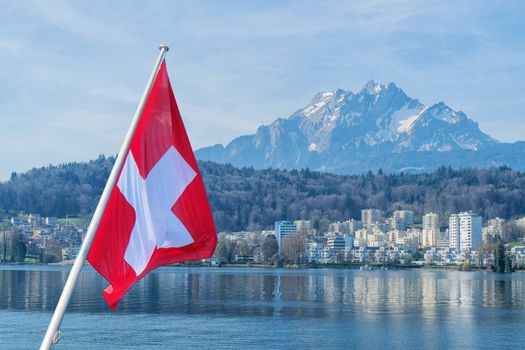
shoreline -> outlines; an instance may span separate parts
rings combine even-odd
[[[460,265],[406,265],[388,266],[376,264],[307,264],[295,265],[279,266],[264,264],[222,264],[219,266],[212,266],[209,264],[187,263],[166,265],[164,266],[175,268],[181,267],[202,268],[214,268],[218,269],[225,268],[235,268],[242,269],[246,268],[261,269],[288,269],[292,270],[311,269],[343,269],[369,271],[381,271],[418,270],[440,270],[466,272],[494,272],[488,269],[473,268],[467,271],[462,271],[458,269]],[[73,260],[68,260],[57,263],[17,262],[0,262],[0,266],[73,266]],[[525,270],[521,269],[512,272],[525,272]],[[87,261],[85,265],[90,265]]]

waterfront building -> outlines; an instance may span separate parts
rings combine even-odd
[[[307,259],[309,263],[319,263],[321,259],[322,252],[325,247],[322,243],[315,241],[311,241],[307,242],[307,249],[306,253]]]
[[[346,245],[345,237],[341,235],[333,234],[332,234],[327,237],[327,247],[334,250],[344,250]]]
[[[436,248],[429,248],[424,254],[424,260],[426,264],[433,264],[437,259],[437,257]]]
[[[345,240],[345,249],[348,248],[353,248],[354,246],[354,238],[355,238],[353,234],[347,234],[344,236]]]
[[[360,247],[359,249],[355,250],[354,251],[354,256],[355,262],[360,263],[364,263],[368,261],[368,258],[369,252],[366,247]]]
[[[62,249],[62,259],[65,260],[74,260],[78,254],[79,252],[80,247],[78,246],[75,246],[71,247],[67,247]]]
[[[353,247],[350,247],[346,246],[344,252],[344,261],[347,262],[352,262],[352,261],[354,257],[354,251]]]
[[[295,224],[293,222],[286,220],[275,221],[275,233],[278,244],[280,250],[282,247],[282,243],[285,237],[289,235],[297,232],[297,228]]]
[[[319,260],[320,263],[325,264],[333,263],[334,253],[334,251],[328,247],[326,246],[321,249],[321,256]]]
[[[461,251],[473,249],[482,242],[482,220],[480,216],[471,212],[463,212],[461,213],[451,215],[449,219],[449,247]]]
[[[437,257],[436,257],[438,261],[442,264],[450,264],[455,262],[455,253],[454,255],[455,250],[451,250],[453,249],[447,247],[447,248],[438,249],[436,252]]]

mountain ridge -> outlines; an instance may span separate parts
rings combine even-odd
[[[339,89],[321,92],[315,95],[307,105],[299,109],[286,118],[278,118],[269,124],[260,126],[254,134],[237,137],[225,146],[218,144],[196,150],[196,158],[241,166],[252,166],[260,169],[270,167],[284,169],[298,169],[307,167],[314,170],[351,174],[380,169],[397,173],[404,169],[419,169],[423,172],[432,170],[440,166],[458,163],[464,166],[484,167],[506,165],[519,169],[525,169],[523,162],[515,157],[525,155],[523,145],[518,142],[513,144],[500,142],[482,131],[477,123],[461,111],[454,110],[442,101],[425,107],[418,99],[410,97],[394,83],[382,84],[370,80],[356,93]],[[384,158],[392,158],[385,162]]]

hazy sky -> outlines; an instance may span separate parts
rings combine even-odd
[[[158,54],[158,44],[165,43],[171,47],[167,61],[173,88],[194,148],[226,142],[237,136],[254,132],[259,125],[290,114],[304,105],[319,91],[339,88],[356,91],[371,79],[384,83],[393,81],[409,95],[427,104],[443,101],[480,123],[482,130],[503,141],[525,140],[525,1],[233,1],[111,1],[3,1],[0,7],[0,180],[6,180],[12,171],[23,171],[35,166],[92,159],[101,154],[116,154]]]

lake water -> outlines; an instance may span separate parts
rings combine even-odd
[[[63,337],[56,349],[344,349],[519,349],[525,347],[525,273],[499,275],[491,273],[424,270],[398,271],[367,271],[336,269],[309,269],[305,270],[200,268],[167,267],[156,270],[139,283],[122,301],[116,314],[109,311],[100,295],[106,283],[92,268],[84,267],[61,328]],[[47,266],[0,266],[0,349],[35,349],[39,345],[68,274],[69,267]]]

